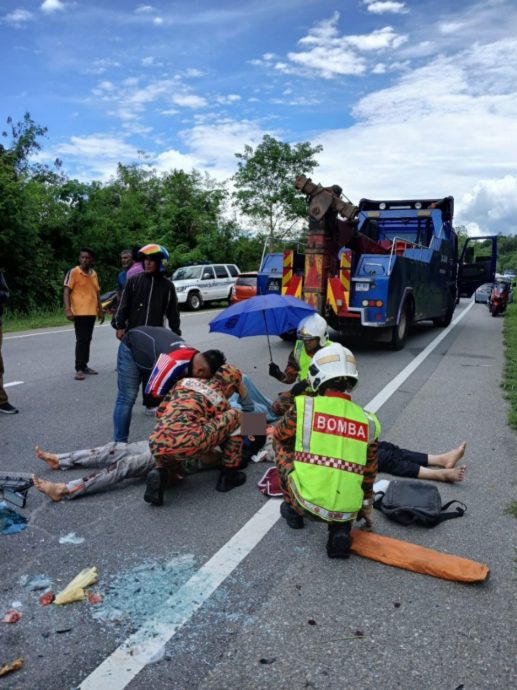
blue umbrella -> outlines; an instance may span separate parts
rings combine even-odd
[[[266,335],[268,339],[268,344],[271,360],[272,356],[269,335],[280,335],[297,328],[300,321],[316,311],[312,306],[294,297],[272,293],[264,295],[259,295],[237,303],[224,310],[208,324],[210,332],[219,332],[235,336],[239,338],[260,335]]]

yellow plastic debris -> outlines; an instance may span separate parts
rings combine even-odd
[[[82,600],[86,597],[85,588],[97,582],[98,576],[96,567],[91,567],[83,570],[60,592],[55,596],[54,604],[58,605],[62,605]]]
[[[24,663],[24,658],[17,658],[12,662],[4,665],[0,667],[0,676],[3,676],[14,671],[16,671],[22,668]]]

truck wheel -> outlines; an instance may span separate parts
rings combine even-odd
[[[449,326],[451,322],[453,317],[454,309],[450,309],[445,316],[433,319],[432,321],[435,327],[442,327],[444,328]]]
[[[202,304],[202,300],[198,292],[193,292],[188,295],[187,302],[189,309],[193,311],[197,311],[201,308]]]
[[[402,310],[399,324],[392,328],[392,335],[390,343],[391,349],[397,351],[403,349],[406,343],[410,322],[410,307],[408,302],[406,301]]]

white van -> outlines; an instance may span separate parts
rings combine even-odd
[[[234,264],[205,264],[181,267],[175,270],[172,276],[172,281],[175,287],[179,304],[186,304],[190,309],[195,311],[200,309],[204,303],[223,300],[229,300],[232,287],[240,273],[239,268]]]

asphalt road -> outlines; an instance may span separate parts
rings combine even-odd
[[[479,690],[511,687],[515,606],[513,579],[515,520],[503,512],[513,499],[515,436],[506,426],[507,407],[501,393],[503,319],[489,318],[485,304],[473,308],[378,411],[385,439],[415,449],[438,453],[468,439],[466,481],[460,485],[439,485],[443,501],[459,498],[469,506],[465,516],[431,529],[397,526],[375,512],[377,532],[488,563],[492,577],[484,585],[468,586],[391,568],[356,556],[343,563],[326,558],[324,525],[308,522],[304,530],[290,531],[282,520],[277,521],[205,601],[188,593],[189,583],[268,502],[255,487],[266,465],[249,466],[247,485],[224,495],[214,491],[216,473],[193,476],[167,493],[164,508],[157,509],[143,503],[143,483],[135,480],[114,491],[56,505],[33,489],[23,513],[30,519],[27,530],[11,536],[0,535],[0,615],[15,605],[24,615],[16,624],[0,624],[0,665],[23,656],[24,669],[0,679],[0,688],[68,690],[86,685],[101,663],[150,618],[149,637],[159,636],[160,624],[170,625],[170,599],[180,592],[177,608],[186,620],[161,651],[149,658],[134,650],[142,669],[123,687],[142,689],[317,688],[322,690],[361,689]],[[74,332],[67,328],[4,336],[5,383],[24,381],[7,389],[20,414],[0,417],[0,471],[37,472],[53,480],[81,476],[80,471],[55,474],[33,456],[34,444],[57,452],[106,443],[111,437],[116,384],[115,363],[117,344],[112,328],[96,327],[90,363],[100,374],[77,383],[73,378]],[[268,353],[265,338],[236,339],[208,332],[207,324],[214,311],[183,315],[183,337],[201,349],[218,346],[270,396],[285,388],[267,375]],[[355,401],[367,404],[441,332],[425,323],[415,330],[403,352],[354,344],[360,375]],[[83,603],[43,608],[23,580],[44,574],[58,591],[86,566],[97,566],[100,581],[92,588],[105,596],[101,607]],[[130,440],[144,439],[154,423],[136,406]],[[282,366],[287,360],[290,345],[272,337],[273,359]],[[59,539],[72,531],[85,542],[61,545]]]

